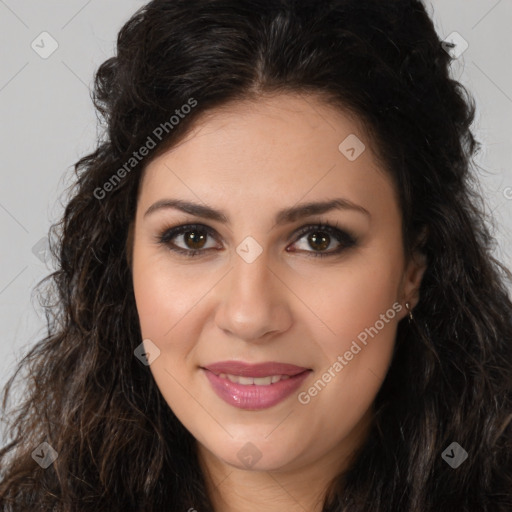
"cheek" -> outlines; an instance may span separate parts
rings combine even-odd
[[[204,288],[197,284],[198,279],[182,269],[178,272],[170,266],[164,250],[163,255],[144,247],[134,249],[133,272],[134,291],[141,332],[143,339],[150,339],[159,349],[159,354],[149,367],[155,381],[165,400],[179,416],[185,415],[190,405],[190,396],[182,390],[192,388],[190,377],[193,368],[188,366],[187,356],[194,350],[195,340],[199,339],[200,322],[194,322],[194,306],[204,292]]]
[[[331,332],[332,336],[328,336],[329,344],[334,349],[342,347],[343,343],[354,337],[380,320],[383,314],[385,318],[385,332],[391,324],[396,324],[401,306],[397,303],[399,286],[401,278],[399,257],[391,250],[387,256],[384,251],[371,251],[379,253],[377,257],[372,254],[358,256],[345,265],[341,264],[338,269],[312,274],[295,289],[298,295],[306,298],[305,301],[317,318],[321,319],[323,324]]]
[[[321,319],[322,326],[315,317],[309,323],[310,339],[315,340],[321,354],[321,363],[317,368],[320,381],[306,392],[303,402],[317,400],[318,404],[330,402],[352,407],[350,414],[344,406],[342,415],[353,416],[354,421],[369,406],[383,381],[390,363],[395,343],[397,325],[400,318],[399,314],[403,307],[398,301],[401,276],[401,258],[397,242],[398,249],[392,244],[363,251],[356,257],[323,276],[318,274],[314,280],[315,286],[303,284],[298,293],[302,295],[316,317]],[[313,324],[321,327],[315,334]],[[314,399],[321,394],[322,398]]]
[[[163,339],[166,334],[170,335],[172,331],[191,311],[195,303],[199,301],[211,277],[205,276],[198,276],[197,272],[191,266],[171,264],[171,260],[168,253],[160,248],[153,247],[143,239],[138,243],[136,238],[133,254],[133,276],[134,292],[143,336]]]
[[[331,274],[328,278],[317,280],[317,287],[309,289],[309,303],[331,332],[322,329],[323,336],[312,336],[322,353],[322,359],[317,368],[316,379],[311,381],[298,398],[305,415],[314,416],[317,425],[329,439],[336,439],[347,434],[361,419],[373,402],[384,380],[392,357],[401,306],[397,301],[400,276],[400,259],[390,252],[387,258],[384,251],[379,251],[380,256],[374,259],[369,255]]]
[[[194,311],[194,304],[199,301],[204,287],[198,283],[198,279],[191,275],[192,270],[180,268],[179,272],[169,265],[169,259],[165,251],[157,251],[152,248],[135,244],[133,263],[133,280],[135,297],[142,337],[150,340],[157,345],[161,352],[158,360],[150,366],[152,370],[164,363],[167,368],[172,369],[176,354],[185,353],[191,348],[187,345],[193,337],[194,324],[188,321]],[[186,327],[187,335],[182,330]]]

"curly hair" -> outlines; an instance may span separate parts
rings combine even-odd
[[[198,461],[195,442],[162,397],[149,371],[132,353],[141,340],[130,266],[131,236],[139,186],[145,166],[187,134],[201,114],[237,100],[261,98],[265,94],[312,93],[361,120],[397,190],[403,221],[403,241],[409,255],[418,246],[428,259],[413,322],[399,322],[392,364],[375,400],[375,422],[351,468],[332,482],[324,501],[324,512],[510,512],[512,505],[512,307],[505,283],[512,275],[493,255],[494,243],[472,168],[473,156],[480,146],[469,129],[475,114],[475,102],[461,84],[450,77],[451,56],[445,51],[421,0],[154,0],[138,10],[119,31],[116,55],[103,63],[96,72],[93,100],[103,127],[96,150],[74,164],[75,182],[70,188],[63,217],[50,228],[51,249],[59,267],[39,284],[49,332],[25,356],[4,389],[3,410],[9,439],[0,452],[0,509],[6,511],[114,511],[213,510]],[[198,104],[171,129],[168,125],[156,148],[129,172],[119,172],[152,133],[192,98]],[[469,451],[469,458],[454,471],[440,455],[454,440]],[[45,440],[59,455],[47,470],[36,464],[30,454]],[[8,403],[18,380],[27,386],[14,408]],[[111,182],[109,194],[99,194]],[[112,185],[112,175],[123,176]]]

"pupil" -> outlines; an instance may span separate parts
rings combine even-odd
[[[329,236],[319,236],[319,232],[315,232],[310,235],[309,240],[313,247],[317,249],[326,249],[329,245]]]

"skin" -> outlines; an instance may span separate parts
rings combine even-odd
[[[360,123],[323,102],[319,97],[283,94],[224,106],[201,117],[183,142],[149,162],[140,187],[133,233],[132,267],[135,296],[143,338],[155,344],[161,352],[149,367],[166,402],[197,441],[200,460],[216,511],[320,511],[328,483],[345,469],[368,434],[372,418],[372,404],[390,365],[398,322],[407,315],[406,300],[414,308],[426,263],[420,254],[406,262],[401,233],[401,216],[392,180],[379,165]],[[274,361],[290,363],[313,370],[298,392],[307,391],[347,351],[360,333],[375,324],[397,302],[400,309],[358,353],[306,404],[300,403],[296,393],[271,408],[258,411],[237,409],[217,397],[200,367],[216,361],[240,360],[252,363]],[[191,223],[212,227],[215,237],[207,236],[200,256],[189,257],[172,252],[169,245],[158,243],[158,236],[168,228]],[[342,197],[366,209],[370,215],[347,209],[297,219],[289,224],[276,226],[275,214],[284,207]],[[293,235],[299,228],[324,221],[356,235],[357,244],[329,257],[314,257],[312,253],[334,251],[341,244],[331,236],[325,249],[308,242],[308,235]],[[223,210],[231,224],[197,217],[168,207],[144,215],[150,205],[167,198],[186,200]],[[337,147],[349,134],[355,134],[367,147],[355,161],[348,160]],[[256,240],[263,252],[250,264],[235,251],[248,235]],[[250,441],[262,456],[250,467],[236,455]],[[179,234],[171,242],[184,249],[198,248],[190,238]]]

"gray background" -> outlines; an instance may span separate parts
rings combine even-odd
[[[33,249],[47,234],[49,226],[58,219],[63,210],[59,198],[73,178],[72,165],[95,147],[96,117],[89,95],[94,71],[100,63],[113,54],[117,34],[123,23],[146,1],[126,0],[69,0],[65,2],[26,0],[0,0],[0,36],[2,49],[0,72],[1,164],[0,215],[1,244],[0,258],[0,388],[4,384],[21,354],[45,334],[44,316],[31,296],[35,284],[50,272],[50,263]],[[484,147],[476,158],[481,187],[487,202],[487,211],[495,217],[496,256],[512,269],[512,171],[512,74],[510,64],[512,45],[512,2],[508,0],[431,0],[427,5],[442,39],[457,31],[470,46],[452,65],[452,76],[467,86],[477,102],[477,115],[472,129]],[[34,40],[42,50],[50,49],[50,39],[41,40],[40,33],[47,31],[57,41],[58,49],[45,60],[31,47]]]

